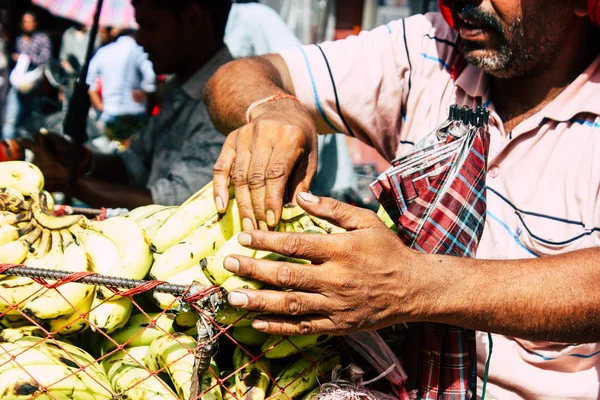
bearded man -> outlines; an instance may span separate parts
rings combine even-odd
[[[221,68],[208,84],[204,94],[215,125],[228,135],[215,169],[215,203],[222,209],[227,202],[229,181],[234,183],[246,232],[239,237],[242,244],[310,260],[313,266],[255,260],[231,255],[224,263],[227,270],[295,291],[276,292],[240,290],[229,294],[229,302],[237,307],[266,313],[254,321],[255,329],[278,334],[346,333],[379,328],[403,322],[438,322],[477,330],[478,377],[488,381],[487,398],[563,398],[596,399],[600,397],[600,224],[600,42],[600,3],[596,0],[444,0],[442,12],[410,17],[341,41],[299,48],[268,56],[233,62]],[[491,111],[487,183],[487,216],[476,259],[420,254],[408,249],[374,214],[306,193],[316,168],[317,133],[344,132],[373,146],[390,160],[410,152],[413,144],[446,120],[448,107],[453,104],[486,107]],[[349,233],[324,236],[257,231],[258,222],[276,225],[286,191],[307,211],[345,227]],[[452,392],[453,380],[432,396],[425,389],[420,398],[467,398],[474,392]],[[484,369],[490,350],[489,332],[494,344],[488,374]]]

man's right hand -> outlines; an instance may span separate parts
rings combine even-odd
[[[229,197],[229,185],[233,184],[244,231],[259,228],[265,230],[276,225],[280,219],[284,199],[295,200],[298,193],[308,191],[312,180],[317,170],[318,145],[316,129],[310,116],[302,106],[295,105],[290,112],[283,112],[280,108],[276,113],[264,112],[259,118],[229,134],[223,146],[222,151],[215,165],[214,183],[215,201],[220,212],[224,212],[227,208]]]

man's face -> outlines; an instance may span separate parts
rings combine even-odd
[[[136,19],[139,26],[136,36],[136,40],[144,49],[147,52],[157,74],[170,74],[174,73],[181,68],[181,64],[186,62],[188,55],[192,49],[188,46],[188,42],[187,38],[189,29],[186,25],[185,18],[181,18],[173,13],[156,6],[152,0],[141,0],[136,6]],[[196,38],[198,46],[201,42],[201,38]]]
[[[37,28],[37,23],[35,17],[29,14],[25,14],[22,19],[22,29],[26,34],[30,34],[34,32]]]
[[[558,50],[565,39],[575,17],[572,1],[562,0],[456,0],[451,3],[456,26],[464,42],[464,52],[467,62],[476,65],[491,75],[501,78],[507,78],[525,75],[534,71],[557,55]]]

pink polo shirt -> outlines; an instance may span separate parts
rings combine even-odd
[[[450,72],[457,58],[456,34],[437,13],[414,17],[392,23],[344,40],[288,50],[282,53],[291,73],[296,93],[314,117],[321,133],[342,132],[358,138],[374,147],[389,160],[410,152],[412,144],[446,120],[449,106],[455,103],[472,107],[486,105],[491,111],[491,143],[488,166],[487,189],[488,208],[485,228],[477,256],[484,259],[520,259],[547,256],[600,245],[600,56],[559,96],[538,113],[520,124],[511,132],[505,132],[491,98],[486,74],[469,64],[454,82]],[[565,398],[600,399],[600,344],[537,343],[493,334],[493,350],[489,374],[488,395],[504,399]],[[483,370],[488,353],[487,333],[478,333],[479,376],[483,378]]]

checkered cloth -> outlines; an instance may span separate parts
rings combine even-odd
[[[489,140],[487,123],[479,127],[450,120],[415,146],[414,152],[393,162],[392,166],[370,186],[373,192],[397,226],[400,238],[410,247],[422,252],[467,257],[474,257],[483,229],[486,209],[485,178]],[[476,367],[475,334],[472,330],[440,324],[422,323],[410,325],[404,348],[413,349],[412,354],[403,354],[403,363],[409,378],[407,385],[411,398],[426,399],[468,399],[474,397],[476,392]]]

